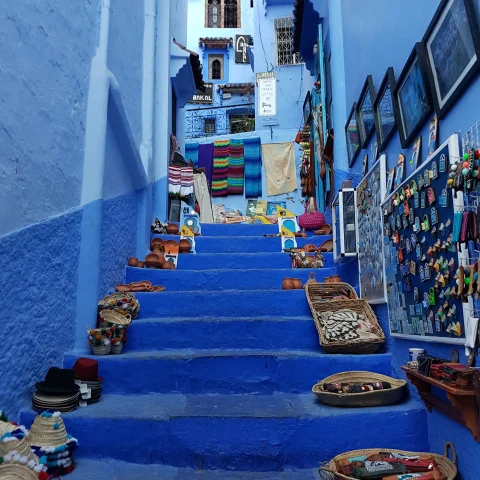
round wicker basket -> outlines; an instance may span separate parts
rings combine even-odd
[[[114,326],[121,325],[127,327],[131,324],[132,320],[131,315],[127,314],[128,315],[123,315],[114,310],[102,310],[100,313],[100,317],[107,326]]]
[[[448,441],[445,446],[445,451],[443,455],[436,454],[428,452],[412,452],[400,450],[384,448],[357,450],[347,452],[337,456],[333,459],[325,466],[319,469],[320,478],[323,480],[356,480],[355,478],[344,475],[338,472],[337,465],[338,461],[362,455],[370,456],[385,451],[413,456],[430,456],[434,458],[437,465],[446,480],[454,480],[457,475],[456,459],[457,459],[455,447]],[[452,460],[448,458],[449,450],[451,450],[452,456]]]
[[[23,465],[15,463],[4,463],[0,465],[0,478],[3,480],[38,480],[38,474],[29,468]]]
[[[312,388],[312,392],[318,397],[321,402],[330,405],[341,407],[363,407],[391,405],[400,401],[404,397],[407,381],[401,380],[375,373],[364,371],[349,371],[330,376],[320,381]],[[389,382],[393,388],[389,389],[358,393],[333,393],[324,391],[323,386],[326,383],[373,383],[376,382]]]
[[[111,351],[111,344],[107,344],[109,345],[100,345],[98,346],[92,345],[92,350],[94,355],[108,355]]]

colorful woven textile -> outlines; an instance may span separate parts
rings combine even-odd
[[[178,194],[180,193],[181,185],[181,170],[183,170],[179,167],[171,166],[170,164],[169,169],[169,194]]]
[[[262,195],[262,167],[261,144],[261,139],[258,137],[254,138],[250,138],[244,139],[244,157],[245,179],[245,198],[255,198]]]
[[[244,189],[244,144],[243,140],[238,140],[232,139],[230,142],[230,152],[228,168],[228,182],[227,191],[228,195],[243,195]]]
[[[227,196],[228,178],[229,148],[230,140],[222,140],[220,141],[215,141],[214,144],[213,172],[212,187],[212,197]]]
[[[192,143],[187,143],[185,146],[185,159],[189,164],[190,160],[192,160],[195,167],[199,166],[198,165],[199,153],[199,146],[198,142],[194,142]]]
[[[198,168],[204,168],[210,193],[212,189],[213,162],[213,157],[214,147],[213,143],[209,144],[200,144],[199,151]]]

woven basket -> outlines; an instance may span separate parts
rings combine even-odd
[[[3,480],[38,480],[39,477],[37,473],[25,466],[17,463],[4,463],[0,465],[0,478]]]
[[[326,282],[316,283],[310,282],[312,283],[307,283],[305,287],[307,299],[310,306],[314,302],[329,301],[335,298],[343,295],[349,297],[352,299],[358,299],[355,289],[350,284],[342,282]]]
[[[413,456],[430,456],[434,458],[437,465],[446,480],[453,480],[457,477],[456,456],[456,451],[453,445],[448,441],[445,446],[445,450],[444,455],[435,454],[428,452],[412,452],[400,450],[381,448],[350,451],[337,456],[333,459],[324,467],[320,467],[319,472],[321,480],[356,480],[355,478],[344,475],[338,472],[337,465],[337,461],[354,457],[361,455],[366,455],[370,456],[385,451]],[[449,449],[451,450],[453,459],[451,461],[448,457]]]
[[[100,316],[103,321],[100,326],[117,326],[119,325],[127,327],[131,325],[132,319],[129,314],[123,315],[113,310],[103,310],[100,312]],[[101,325],[105,323],[107,325]]]
[[[98,302],[98,311],[107,310],[114,310],[118,312],[123,315],[130,314],[132,319],[135,319],[140,309],[140,305],[135,295],[131,293],[116,293],[106,297]]]
[[[92,345],[92,351],[94,355],[106,355],[110,354],[112,346],[109,344],[107,345],[100,345],[98,346]]]
[[[393,378],[379,374],[365,371],[349,371],[330,376],[322,380],[312,388],[312,392],[318,397],[321,402],[330,405],[342,407],[363,407],[391,405],[400,401],[405,393],[406,381]],[[387,382],[391,384],[391,389],[372,391],[360,393],[331,393],[323,390],[324,383],[372,383],[374,382]]]
[[[363,354],[376,353],[385,340],[384,334],[373,311],[367,302],[362,300],[336,300],[328,302],[311,302],[310,306],[323,350],[327,353],[338,353]],[[372,338],[368,339],[363,338],[345,341],[327,341],[323,327],[321,325],[322,314],[335,311],[347,309],[363,315],[372,325],[372,333],[376,335],[376,339]]]
[[[112,345],[111,349],[111,353],[114,354],[119,354],[121,353],[123,348],[123,344],[122,343],[118,343],[114,345]]]

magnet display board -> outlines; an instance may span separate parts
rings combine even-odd
[[[358,221],[357,236],[359,267],[359,282],[361,298],[372,304],[386,303],[386,284],[384,280],[383,259],[383,242],[381,205],[386,195],[386,156],[382,155],[372,168],[365,176],[357,187],[357,217]]]
[[[387,288],[387,300],[391,335],[396,337],[455,344],[463,344],[465,331],[463,319],[472,307],[471,303],[464,303],[459,299],[448,295],[449,289],[456,287],[455,275],[460,259],[464,266],[468,258],[467,248],[462,248],[460,253],[444,247],[453,228],[454,212],[461,212],[464,202],[462,191],[455,197],[452,190],[446,188],[451,162],[460,158],[458,134],[453,135],[389,195],[382,205],[384,272]],[[447,330],[453,322],[459,322],[461,333],[457,335]],[[439,279],[445,283],[438,284]]]

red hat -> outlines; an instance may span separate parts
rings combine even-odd
[[[75,378],[84,381],[103,381],[103,378],[98,376],[98,361],[92,359],[86,358],[78,358],[74,366],[73,370],[75,374]]]

